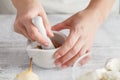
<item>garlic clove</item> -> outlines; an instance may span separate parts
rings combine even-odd
[[[13,80],[39,80],[39,78],[36,74],[32,72],[32,57],[30,60],[30,66],[28,70],[27,68],[27,70],[20,73],[16,75],[15,79]]]
[[[103,74],[101,79],[99,80],[120,80],[120,72],[112,71],[107,71],[107,72]]]
[[[105,66],[105,68],[109,71],[118,71],[119,73],[120,69],[120,59],[116,58],[115,58],[108,60]]]
[[[120,80],[120,59],[116,58],[108,60],[105,66],[105,68],[97,69],[93,71],[87,73],[79,77],[77,80]]]
[[[105,68],[100,68],[102,69],[96,69],[96,74],[99,79],[101,79],[103,76],[107,71]]]

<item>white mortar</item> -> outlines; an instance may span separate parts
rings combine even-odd
[[[54,63],[54,59],[53,56],[54,54],[59,48],[47,50],[35,48],[37,45],[37,43],[35,42],[28,41],[27,50],[27,52],[30,58],[31,56],[33,58],[33,62],[40,67],[45,68],[52,68],[56,67]],[[62,33],[54,31],[54,38],[51,38],[62,45],[64,42],[66,38],[66,36]]]

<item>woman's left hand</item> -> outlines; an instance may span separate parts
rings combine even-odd
[[[86,53],[90,52],[93,44],[94,39],[96,32],[102,21],[100,18],[100,17],[99,13],[95,12],[94,12],[91,10],[84,10],[82,11],[77,13],[66,20],[65,21],[54,26],[53,27],[52,29],[55,30],[60,31],[58,30],[66,29],[70,29],[70,33],[65,42],[60,49],[56,52],[54,56],[56,60],[55,61],[56,66],[62,66],[60,67],[65,68],[73,65],[74,63],[78,58]],[[87,62],[90,58],[90,55],[86,57],[81,61],[80,60],[80,65],[82,65]]]

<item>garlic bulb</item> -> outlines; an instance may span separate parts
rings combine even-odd
[[[109,60],[108,60],[105,66],[108,71],[120,71],[120,59],[116,58],[114,58]]]
[[[79,77],[78,80],[120,80],[120,59],[116,58],[115,58],[108,60],[105,66],[105,68],[98,69],[91,72],[89,72]]]
[[[30,66],[28,70],[27,68],[27,70],[20,73],[15,76],[17,77],[13,80],[39,80],[39,78],[36,74],[32,72],[32,57],[30,60]]]
[[[101,79],[99,80],[120,80],[120,72],[112,71],[107,71],[107,72],[103,74]]]

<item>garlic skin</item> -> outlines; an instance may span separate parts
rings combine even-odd
[[[98,78],[98,80],[102,78],[103,76],[107,71],[105,68],[100,68],[102,69],[98,69],[95,71]]]
[[[120,72],[112,71],[107,71],[107,72],[103,74],[101,79],[99,80],[120,80]]]
[[[28,70],[27,68],[27,70],[20,73],[16,75],[15,79],[13,80],[40,80],[38,76],[34,73],[32,71],[32,57],[30,60],[30,66]]]
[[[108,60],[105,66],[105,68],[109,71],[120,71],[120,59],[116,58],[115,58]]]

